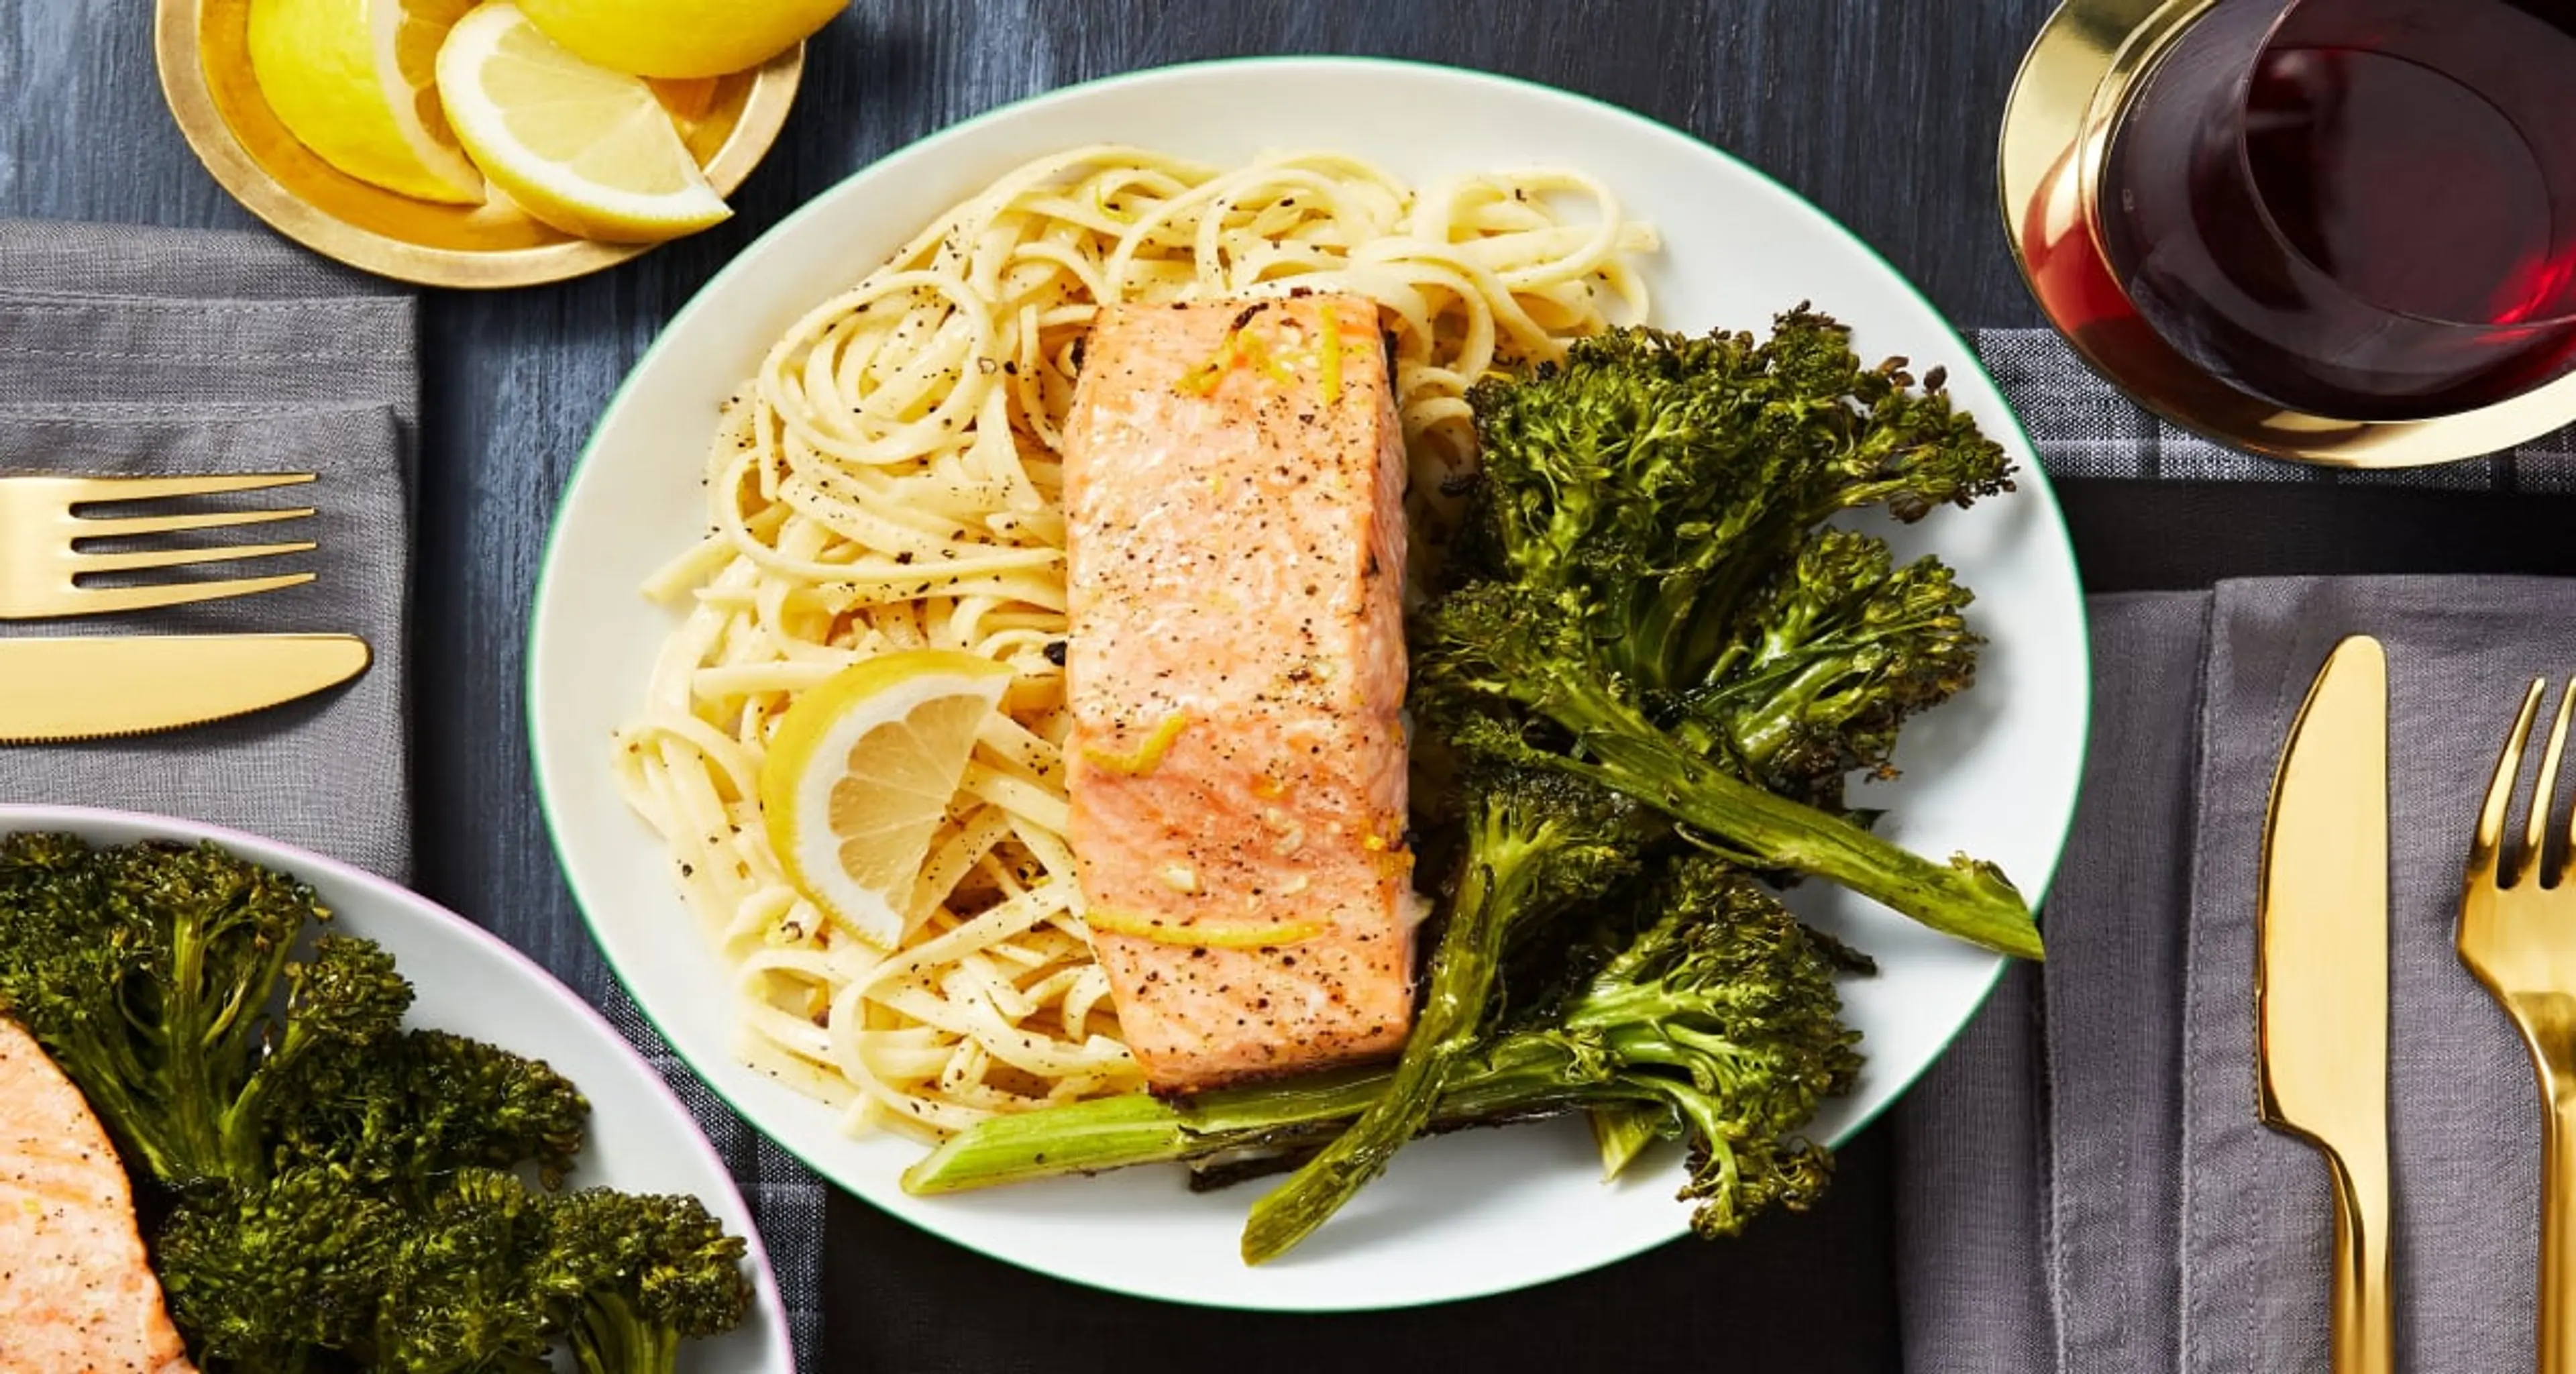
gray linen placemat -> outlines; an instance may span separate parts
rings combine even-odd
[[[2327,1274],[2318,1257],[2331,1224],[2324,1173],[2313,1152],[2257,1124],[2251,1063],[2253,923],[2263,809],[2280,746],[2317,665],[2342,633],[2377,633],[2391,658],[2391,1130],[2395,1164],[2400,1368],[2420,1374],[2484,1374],[2532,1367],[2539,1105],[2530,1069],[2510,1025],[2458,962],[2453,946],[2463,860],[2495,753],[2526,683],[2576,664],[2576,584],[2559,580],[2412,578],[2250,583],[2222,586],[2212,618],[2182,1020],[2182,1351],[2185,1370],[2323,1370]]]
[[[2044,914],[2051,960],[2009,973],[1978,1020],[1899,1106],[1896,1251],[1906,1368],[1914,1374],[2322,1371],[2327,1198],[2314,1154],[2255,1122],[2250,993],[2253,885],[2261,816],[2278,747],[2309,678],[2338,634],[2366,629],[2390,642],[2397,716],[2394,1124],[2399,1172],[2400,1367],[2437,1374],[2530,1366],[2537,1091],[2510,1029],[2456,962],[2449,944],[2471,800],[2484,781],[2516,680],[2576,665],[2576,584],[2449,578],[2229,583],[2212,592],[2094,597],[2095,716],[2082,802]],[[2054,477],[2372,484],[2539,491],[2576,491],[2576,428],[2544,437],[2507,456],[2415,472],[2345,473],[2250,458],[2151,417],[2094,374],[2049,330],[1993,330],[1975,339]]]
[[[2341,634],[2371,632],[2387,643],[2392,671],[2392,1138],[2395,1155],[2400,1368],[2425,1374],[2485,1374],[2531,1366],[2539,1102],[2519,1041],[2451,951],[2460,875],[2472,813],[2523,681],[2576,664],[2576,583],[2539,579],[2363,578],[2230,581],[2212,592],[2101,597],[2094,602],[2095,738],[2074,834],[2047,902],[2048,963],[2015,971],[1973,1029],[1899,1107],[1898,1268],[1907,1368],[1915,1374],[2324,1371],[2330,1209],[2324,1168],[2310,1149],[2260,1126],[2256,1114],[2251,995],[2255,891],[2262,818],[2277,752],[2312,674]]]
[[[319,481],[291,492],[209,504],[312,505],[316,519],[278,528],[276,537],[315,539],[318,551],[281,561],[211,565],[188,575],[221,576],[312,569],[315,583],[241,600],[106,619],[11,625],[8,635],[342,630],[369,640],[375,662],[356,682],[288,706],[175,736],[0,749],[0,800],[69,801],[167,813],[251,829],[402,880],[410,866],[404,701],[405,621],[409,552],[406,465],[417,404],[413,301],[260,235],[0,221],[0,473],[144,474],[294,470],[317,472]]]
[[[395,420],[380,404],[342,408],[137,405],[34,407],[0,401],[0,474],[40,472],[134,475],[312,470],[321,479],[303,488],[188,504],[188,510],[311,505],[314,519],[252,530],[255,538],[311,539],[321,546],[311,554],[206,566],[188,576],[248,576],[283,570],[316,572],[314,583],[256,596],[132,614],[0,627],[0,637],[301,631],[357,633],[373,646],[373,665],[353,683],[275,708],[178,734],[39,746],[0,746],[0,801],[67,801],[176,815],[258,832],[402,880],[410,866],[404,699],[405,498]],[[18,302],[0,296],[0,342],[28,336]],[[0,399],[18,389],[0,372]]]

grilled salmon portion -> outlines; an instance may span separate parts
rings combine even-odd
[[[82,1096],[27,1032],[7,1017],[0,1017],[0,1374],[194,1374],[179,1335],[164,1312],[161,1289],[147,1263],[127,1179],[105,1130]]]
[[[1089,338],[1064,442],[1069,549],[1070,834],[1094,936],[1128,1041],[1157,1091],[1174,1092],[1388,1054],[1400,1046],[1411,1022],[1414,917],[1406,826],[1405,659],[1400,601],[1405,543],[1402,438],[1375,306],[1360,297],[1314,295],[1285,300],[1104,309]]]

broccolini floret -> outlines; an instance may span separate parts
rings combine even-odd
[[[371,1332],[392,1249],[405,1221],[400,1208],[364,1192],[341,1170],[318,1167],[287,1170],[260,1184],[205,1183],[193,1187],[161,1227],[154,1248],[158,1273],[174,1320],[187,1335],[198,1363],[209,1374],[297,1374],[362,1341]]]
[[[1573,344],[1565,361],[1523,378],[1489,378],[1471,391],[1483,457],[1467,536],[1414,637],[1415,706],[1431,729],[1471,755],[1566,772],[1638,798],[1749,867],[1823,876],[1939,929],[2007,953],[2036,957],[2041,947],[2026,901],[1995,866],[1960,856],[1943,865],[1902,850],[1842,814],[1836,761],[1883,768],[1896,723],[1964,683],[1976,643],[1954,615],[1966,598],[1936,563],[1897,569],[1874,539],[1819,531],[1838,512],[1873,507],[1906,521],[2010,487],[2008,458],[1933,386],[1918,390],[1899,365],[1863,368],[1840,325],[1804,309],[1781,315],[1769,340],[1624,329]]]
[[[742,1270],[746,1242],[729,1234],[695,1197],[640,1196],[585,1189],[553,1199],[547,1210],[545,1234],[532,1268],[532,1286],[547,1305],[555,1326],[564,1332],[581,1374],[672,1374],[681,1341],[718,1334],[739,1324],[748,1310],[751,1292]]]
[[[1945,565],[1927,557],[1899,567],[1883,539],[1828,527],[1813,534],[1780,571],[1753,591],[1707,675],[1708,687],[1674,700],[1681,718],[1714,731],[1743,774],[1771,790],[1830,811],[1843,809],[1845,779],[1854,772],[1892,777],[1896,738],[1903,722],[1967,689],[1982,640],[1968,629],[1964,612],[1974,598]]]
[[[381,948],[366,940],[325,935],[298,959],[298,940],[327,917],[310,887],[209,846],[149,842],[100,851],[63,835],[21,834],[0,839],[0,1009],[25,1024],[72,1078],[119,1142],[152,1178],[173,1187],[208,1178],[254,1184],[268,1175],[265,1139],[270,1098],[306,1057],[390,1033],[408,1008],[413,991]]]
[[[339,1164],[373,1187],[409,1189],[462,1167],[509,1168],[532,1162],[549,1188],[560,1183],[583,1144],[589,1105],[577,1088],[548,1065],[483,1042],[438,1031],[411,1030],[364,1045],[343,1046],[312,1058],[285,1082],[272,1122],[273,1151],[282,1162]]]
[[[1826,1100],[1849,1092],[1862,1065],[1858,1034],[1840,1022],[1835,973],[1869,971],[1867,958],[1801,924],[1770,891],[1739,870],[1705,857],[1681,861],[1654,893],[1643,928],[1599,941],[1608,954],[1597,971],[1569,986],[1556,1006],[1542,1008],[1497,1040],[1497,1051],[1526,1063],[1559,1054],[1569,1077],[1590,1061],[1616,1064],[1620,1084],[1663,1111],[1665,1131],[1689,1144],[1691,1176],[1680,1196],[1695,1203],[1694,1228],[1707,1237],[1731,1235],[1767,1209],[1803,1211],[1821,1196],[1832,1169],[1829,1151],[1799,1134]]]
[[[512,1174],[468,1167],[445,1178],[408,1212],[388,1251],[371,1329],[362,1346],[368,1368],[394,1374],[546,1374],[552,1334],[543,1300],[531,1281],[531,1268],[545,1235],[547,1198],[529,1191]]]

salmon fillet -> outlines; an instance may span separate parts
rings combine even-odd
[[[164,1311],[161,1290],[147,1263],[126,1176],[104,1128],[74,1086],[21,1026],[0,1016],[0,1374],[194,1374],[180,1338]]]
[[[1069,550],[1070,834],[1095,940],[1129,1045],[1156,1090],[1169,1093],[1383,1055],[1400,1047],[1412,1017],[1414,899],[1406,847],[1405,658],[1400,597],[1405,548],[1403,443],[1375,306],[1361,297],[1315,295],[1288,300],[1104,309],[1088,339],[1064,443]]]

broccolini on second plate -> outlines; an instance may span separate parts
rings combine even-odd
[[[398,1029],[414,994],[387,951],[365,938],[313,933],[330,919],[311,887],[212,846],[149,842],[101,849],[65,833],[0,835],[0,1014],[23,1022],[108,1124],[128,1168],[172,1204],[154,1239],[153,1264],[189,1350],[207,1374],[313,1374],[346,1369],[405,1374],[541,1374],[560,1344],[582,1374],[674,1374],[681,1342],[739,1326],[751,1309],[746,1245],[694,1198],[557,1189],[585,1143],[590,1107],[578,1088],[543,1062],[444,1031]]]
[[[307,1059],[339,1047],[362,1046],[393,1030],[411,1005],[413,988],[394,969],[392,957],[372,942],[327,934],[299,957],[303,938],[328,918],[310,887],[207,846],[144,843],[101,851],[68,834],[21,834],[0,839],[0,1012],[24,1023],[75,1082],[133,1164],[166,1187],[212,1178],[248,1183],[267,1177],[269,1116],[275,1099]]]

